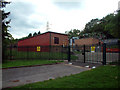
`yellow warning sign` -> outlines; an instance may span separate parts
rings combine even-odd
[[[40,46],[37,46],[37,51],[40,51]]]
[[[95,46],[91,46],[91,52],[95,52]]]

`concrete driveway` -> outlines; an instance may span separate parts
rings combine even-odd
[[[59,77],[68,76],[72,74],[76,74],[86,70],[91,70],[88,68],[77,66],[66,64],[62,63],[64,64],[47,65],[43,66],[29,67],[16,68],[12,69],[3,69],[2,72],[2,77],[3,75],[2,80],[3,88],[11,87],[15,86],[22,85],[29,83],[33,83],[35,82],[47,80],[52,79]]]

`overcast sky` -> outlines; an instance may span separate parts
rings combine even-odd
[[[91,20],[96,18],[100,19],[111,13],[112,13],[118,9],[118,1],[120,0],[6,0],[8,1],[12,1],[11,4],[7,5],[6,10],[6,11],[10,11],[11,13],[9,17],[11,19],[11,23],[10,24],[11,28],[9,28],[10,32],[14,38],[19,38],[27,36],[30,33],[38,32],[39,31],[42,33],[46,32],[46,26],[48,20],[50,24],[50,28],[49,31],[57,32],[61,33],[65,33],[65,31],[68,31],[72,29],[76,29],[83,30],[85,26],[85,24]]]

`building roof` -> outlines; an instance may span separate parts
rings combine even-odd
[[[79,37],[72,37],[72,39],[79,39]]]
[[[69,36],[67,34],[55,32],[49,31],[41,34],[49,33],[53,33],[57,34]]]
[[[38,36],[43,35],[47,33],[51,33],[63,35],[68,36],[67,34],[60,33],[48,31],[49,32],[47,32],[34,36],[23,39],[19,40],[19,41],[31,38]]]
[[[103,43],[109,44],[113,44],[118,43],[118,40],[120,39],[106,39],[101,41],[105,42]]]

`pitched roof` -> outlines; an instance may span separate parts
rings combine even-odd
[[[47,33],[51,33],[63,35],[68,36],[67,34],[60,33],[48,31],[49,32],[47,32],[34,36],[23,39],[19,40],[19,41],[31,38],[42,35]]]

